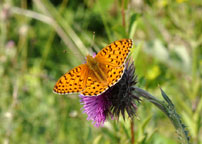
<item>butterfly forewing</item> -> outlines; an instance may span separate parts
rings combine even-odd
[[[123,39],[114,42],[102,49],[96,56],[96,60],[100,63],[103,70],[107,75],[108,82],[108,86],[110,87],[117,83],[121,78],[124,72],[125,66],[125,62],[129,54],[130,50],[132,47],[132,40],[130,39]]]
[[[85,88],[85,79],[87,74],[86,74],[88,69],[87,68],[86,64],[81,64],[83,65],[79,65],[79,66],[74,68],[65,74],[61,77],[60,78],[57,82],[53,90],[55,92],[61,94],[67,94],[71,93],[80,92]]]
[[[127,57],[129,53],[131,48],[132,48],[132,40],[130,39],[121,39],[123,40],[118,40],[112,43],[104,48],[96,55],[95,59],[101,63],[110,65],[114,67],[118,67],[123,65],[124,64]]]

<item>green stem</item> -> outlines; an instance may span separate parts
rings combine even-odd
[[[131,130],[131,144],[136,144],[134,143],[135,141],[134,128],[134,121],[135,120],[131,119],[131,124],[130,122]]]
[[[142,97],[146,99],[155,105],[162,111],[166,114],[171,121],[174,126],[175,127],[179,137],[180,142],[184,144],[188,144],[190,143],[190,139],[188,135],[188,131],[185,129],[185,125],[182,122],[180,117],[177,113],[173,103],[172,102],[164,92],[161,88],[161,93],[164,99],[164,101],[162,101],[153,96],[146,91],[141,89],[137,87],[135,87],[135,94],[136,92],[137,96]]]

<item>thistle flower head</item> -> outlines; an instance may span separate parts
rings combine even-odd
[[[87,120],[92,120],[96,127],[102,126],[107,118],[119,117],[121,114],[125,120],[125,113],[127,113],[129,117],[133,117],[135,114],[137,108],[136,103],[136,102],[140,100],[133,92],[135,90],[134,85],[138,82],[136,81],[137,77],[134,74],[135,70],[134,63],[130,58],[126,63],[125,70],[123,75],[119,82],[117,83],[102,94],[98,96],[90,96],[92,97],[80,95],[81,100],[81,104],[83,104],[83,112],[87,114],[88,116]]]

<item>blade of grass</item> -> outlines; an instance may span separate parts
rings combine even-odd
[[[41,1],[42,0],[34,0],[35,3],[38,8],[45,14],[51,17],[52,17],[52,20],[53,18],[56,24],[57,22],[57,24],[64,32],[74,43],[76,46],[76,50],[77,48],[84,57],[87,53],[88,55],[88,51],[87,49],[79,37],[74,31],[64,18],[61,17],[61,16],[56,9],[49,1],[45,0]]]
[[[73,55],[79,56],[77,57],[81,56],[79,51],[78,50],[75,46],[74,43],[72,43],[71,39],[67,36],[63,29],[55,22],[55,20],[50,17],[46,15],[35,12],[30,10],[25,10],[17,7],[13,7],[10,9],[11,13],[16,14],[22,15],[33,18],[34,19],[36,19],[40,21],[48,24],[54,28],[57,33],[61,38],[66,46],[75,54]]]

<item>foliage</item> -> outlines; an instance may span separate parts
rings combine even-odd
[[[176,111],[181,115],[181,119],[185,124],[191,139],[191,143],[196,144],[202,143],[202,128],[201,130],[202,110],[202,37],[201,33],[202,29],[202,2],[198,0],[160,0],[156,1],[152,0],[137,1],[121,0],[99,0],[101,1],[85,0],[81,1],[77,0],[72,1],[64,0],[59,1],[55,0],[32,0],[34,1],[20,0],[15,1],[9,0],[0,1],[0,91],[0,143],[84,143],[104,144],[131,143],[130,123],[130,119],[116,121],[116,120],[107,122],[103,128],[95,128],[82,112],[78,96],[74,95],[63,96],[52,93],[52,89],[57,79],[71,68],[82,63],[86,54],[90,52],[96,52],[107,44],[115,40],[129,37],[134,40],[135,46],[131,55],[134,58],[139,87],[145,89],[154,95],[160,96],[159,85],[169,96],[176,107]],[[140,144],[149,143],[178,143],[177,135],[174,128],[169,120],[165,115],[150,103],[146,101],[142,101],[138,106],[137,116],[134,120],[135,136],[135,142]]]

